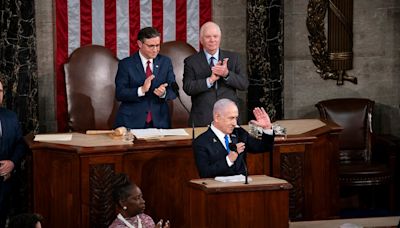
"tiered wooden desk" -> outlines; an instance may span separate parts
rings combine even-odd
[[[125,172],[141,187],[146,203],[146,212],[156,220],[161,218],[169,219],[174,227],[188,227],[189,222],[185,215],[189,209],[189,194],[188,181],[198,178],[191,145],[191,135],[187,137],[167,137],[157,140],[137,141],[132,145],[113,140],[106,135],[94,136],[73,133],[72,142],[34,142],[28,138],[33,154],[33,211],[41,214],[46,218],[43,223],[45,227],[106,227],[116,216],[111,194],[112,188],[112,175],[117,172]],[[273,171],[272,175],[286,180],[294,186],[289,195],[289,215],[292,220],[304,220],[325,219],[335,217],[338,211],[337,161],[338,133],[342,129],[334,124],[325,124],[317,120],[288,120],[279,122],[288,129],[288,138],[277,138],[271,165],[270,153],[257,154],[248,156],[249,174],[270,174],[270,167]],[[196,129],[196,136],[206,129]],[[192,129],[186,129],[190,135]]]

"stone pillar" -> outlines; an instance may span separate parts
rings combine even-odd
[[[282,95],[283,91],[283,2],[279,0],[247,0],[247,55],[248,75],[250,84],[248,90],[248,109],[249,119],[253,118],[252,109],[258,106],[266,109],[272,120],[283,119],[283,99]]]

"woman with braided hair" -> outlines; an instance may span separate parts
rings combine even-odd
[[[113,191],[113,198],[119,212],[118,216],[108,228],[126,228],[124,227],[133,228],[170,228],[169,221],[164,222],[161,219],[156,225],[152,218],[148,215],[144,214],[145,206],[145,201],[142,196],[142,192],[138,186],[129,180],[128,176],[125,174],[117,174],[115,184]]]

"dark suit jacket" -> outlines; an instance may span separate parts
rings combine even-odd
[[[11,111],[4,108],[0,108],[0,116],[2,131],[2,136],[0,140],[0,160],[12,160],[16,168],[27,151],[26,143],[25,143],[17,116],[15,113]]]
[[[210,127],[208,130],[196,138],[193,143],[193,147],[194,155],[200,178],[212,178],[218,176],[226,176],[242,174],[246,175],[245,162],[246,151],[254,153],[264,152],[273,150],[274,136],[272,135],[263,134],[261,139],[257,139],[251,136],[247,131],[242,128],[236,128],[231,136],[232,143],[244,142],[246,146],[245,151],[239,155],[237,159],[231,167],[229,167],[226,160],[227,152],[225,148]]]
[[[20,127],[17,116],[14,112],[0,107],[0,117],[2,132],[2,137],[0,137],[0,160],[11,160],[14,164],[14,170],[16,170],[27,151],[27,146],[24,140]],[[11,191],[11,184],[10,180],[4,181],[1,178],[0,183],[0,227],[4,226],[8,211],[9,207],[9,202]]]
[[[192,122],[195,126],[208,126],[212,121],[212,112],[214,103],[221,98],[228,98],[235,102],[239,106],[239,100],[237,94],[237,90],[246,90],[248,86],[248,80],[244,69],[240,63],[238,54],[228,51],[220,50],[219,57],[221,61],[225,58],[229,58],[228,64],[229,74],[227,79],[220,78],[217,82],[218,86],[216,90],[214,85],[211,89],[207,87],[206,79],[211,75],[211,70],[203,50],[185,59],[184,62],[183,89],[187,95],[191,96],[192,105],[189,120],[189,126],[192,126]]]
[[[146,77],[140,57],[138,52],[124,59],[119,62],[118,69],[115,81],[116,87],[116,99],[121,102],[114,125],[115,129],[117,127],[124,126],[128,128],[144,128],[148,110],[151,110],[153,123],[154,127],[159,128],[171,128],[171,120],[167,101],[175,99],[176,95],[171,88],[171,83],[175,81],[175,77],[172,64],[170,58],[161,55],[157,55],[153,62],[153,73],[155,77],[152,82],[149,90],[143,97],[139,97],[137,93],[138,88],[143,85]],[[158,87],[164,83],[168,83],[167,90],[165,98],[160,98],[152,92]]]

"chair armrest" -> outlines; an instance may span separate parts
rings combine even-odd
[[[379,161],[384,162],[389,165],[390,169],[394,172],[396,163],[396,159],[398,159],[400,151],[400,138],[393,135],[387,134],[373,134],[372,137],[372,161]]]

